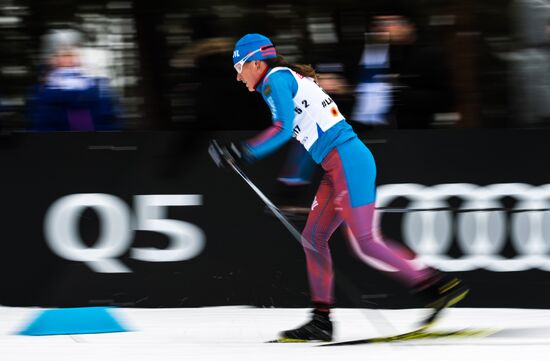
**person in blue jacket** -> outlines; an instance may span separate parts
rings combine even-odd
[[[81,68],[78,49],[80,41],[80,33],[70,30],[60,30],[47,35],[48,44],[45,56],[48,69],[43,80],[33,88],[27,103],[27,112],[30,129],[36,131],[104,131],[120,129],[120,114],[118,101],[110,86],[107,78],[90,76]]]
[[[405,285],[418,292],[434,310],[425,322],[431,323],[441,310],[461,300],[469,290],[458,279],[451,279],[428,267],[419,269],[401,255],[395,246],[388,246],[373,226],[373,217],[375,210],[376,189],[375,184],[376,168],[373,156],[348,123],[333,100],[316,83],[315,71],[310,66],[289,64],[277,51],[270,39],[260,34],[247,34],[235,44],[233,59],[238,81],[242,82],[250,92],[259,92],[271,110],[273,124],[258,135],[239,144],[233,144],[233,156],[239,161],[251,163],[264,157],[279,148],[293,137],[309,152],[315,162],[321,165],[325,172],[315,197],[302,235],[303,241],[313,247],[304,247],[313,309],[311,320],[304,325],[295,329],[282,332],[281,337],[283,341],[327,341],[332,339],[333,329],[329,314],[334,301],[332,261],[328,241],[334,231],[343,223],[347,226],[350,239],[360,259],[367,257],[373,258],[398,271],[394,273]]]

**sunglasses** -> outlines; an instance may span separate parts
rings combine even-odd
[[[261,48],[258,49],[248,54],[235,64],[234,63],[234,67],[238,74],[241,74],[245,63],[251,56],[262,50]]]
[[[264,56],[271,55],[275,55],[276,53],[273,45],[265,45],[267,46],[263,46],[256,50],[251,52],[244,57],[238,62],[234,65],[234,67],[238,74],[241,74],[243,69],[244,65],[251,56],[261,51],[262,51]]]

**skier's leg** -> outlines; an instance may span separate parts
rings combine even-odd
[[[281,336],[285,341],[294,340],[310,341],[314,340],[327,341],[332,340],[332,323],[329,316],[330,308],[333,302],[333,272],[331,255],[328,243],[330,237],[334,231],[341,223],[340,213],[334,209],[334,190],[330,179],[326,174],[322,180],[312,205],[308,219],[302,235],[304,242],[308,242],[312,248],[304,247],[306,258],[311,297],[315,309],[313,310],[311,320],[298,328],[282,332]]]
[[[451,279],[433,269],[427,267],[417,268],[398,251],[396,247],[388,246],[383,239],[373,223],[375,207],[375,181],[376,169],[372,155],[368,149],[359,141],[352,141],[339,146],[331,156],[331,167],[330,172],[336,194],[336,205],[341,208],[343,219],[351,231],[352,237],[351,242],[356,243],[354,248],[360,257],[370,257],[396,270],[393,274],[425,300],[427,306],[433,308],[434,312],[426,319],[425,324],[431,323],[437,316],[441,310],[459,301],[467,294],[468,290],[459,279]]]

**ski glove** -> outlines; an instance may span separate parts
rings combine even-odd
[[[252,158],[249,152],[244,145],[237,143],[233,142],[225,143],[220,143],[214,140],[212,140],[209,147],[209,152],[216,165],[220,168],[224,168],[228,167],[230,163],[240,166],[252,163]]]

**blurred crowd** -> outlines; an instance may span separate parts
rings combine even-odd
[[[94,0],[0,0],[0,130],[54,131],[175,130],[188,129],[213,130],[261,129],[270,124],[269,111],[260,97],[249,97],[245,88],[237,83],[231,57],[235,40],[247,33],[261,33],[271,37],[280,53],[292,62],[310,64],[317,70],[319,83],[333,98],[353,126],[359,128],[403,128],[545,127],[550,125],[550,15],[550,0],[378,0],[366,1],[354,0],[242,1]]]

